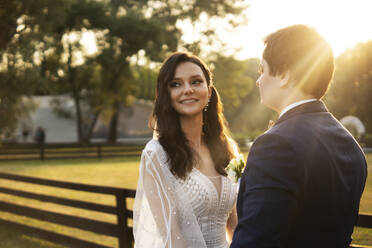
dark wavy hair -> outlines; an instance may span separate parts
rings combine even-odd
[[[296,81],[298,86],[303,92],[311,95],[318,99],[322,98],[325,94],[333,77],[334,69],[334,58],[331,46],[328,43],[315,29],[305,25],[299,24],[280,29],[264,38],[265,48],[263,53],[263,57],[269,65],[271,75],[274,76],[278,75],[282,76],[289,70],[290,76]]]
[[[189,144],[181,128],[179,114],[175,111],[171,105],[171,100],[168,88],[168,84],[174,77],[175,71],[178,65],[185,62],[190,62],[198,65],[201,69],[206,79],[208,87],[212,89],[209,105],[207,111],[203,111],[203,138],[209,150],[217,172],[222,175],[226,175],[225,168],[234,156],[233,141],[229,136],[229,132],[227,126],[223,113],[223,107],[218,93],[212,82],[212,74],[205,63],[199,57],[183,52],[176,52],[166,59],[161,68],[158,75],[157,82],[155,104],[153,112],[149,124],[158,134],[158,139],[163,148],[166,152],[170,161],[172,173],[179,178],[185,179],[193,167],[197,158]]]

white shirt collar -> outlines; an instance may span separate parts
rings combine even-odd
[[[302,100],[291,104],[285,107],[281,112],[279,116],[279,118],[285,113],[289,111],[290,109],[294,109],[293,108],[305,103],[316,101],[318,100],[316,99],[305,99],[307,100]]]

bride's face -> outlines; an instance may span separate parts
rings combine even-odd
[[[168,90],[170,95],[171,101],[171,105],[179,115],[184,116],[193,116],[202,114],[204,108],[207,104],[209,98],[211,94],[211,89],[208,87],[206,79],[201,68],[197,65],[191,62],[186,62],[179,64],[176,68],[173,80],[168,83]]]

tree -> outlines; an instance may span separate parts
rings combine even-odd
[[[102,112],[110,116],[110,124],[109,141],[115,142],[118,122],[118,114],[121,106],[129,103],[132,95],[140,95],[137,89],[146,87],[134,84],[138,78],[146,75],[145,70],[136,74],[132,69],[130,62],[131,58],[142,52],[148,61],[161,62],[169,52],[177,50],[183,47],[194,47],[200,49],[199,42],[185,44],[181,40],[182,31],[179,26],[179,21],[186,20],[193,24],[205,22],[205,17],[212,18],[225,18],[234,27],[240,20],[239,15],[245,6],[241,4],[243,0],[232,1],[208,0],[195,1],[103,0],[49,0],[27,1],[15,0],[0,3],[1,9],[0,13],[4,20],[10,21],[2,23],[4,32],[0,34],[0,48],[2,53],[6,54],[10,43],[24,50],[14,56],[21,56],[23,63],[27,60],[25,56],[31,55],[32,72],[38,83],[28,91],[40,94],[68,94],[73,97],[75,104],[76,119],[79,141],[85,141],[89,139],[90,124],[85,124],[85,120],[95,121]],[[74,40],[68,38],[81,35],[88,30],[96,34],[98,52],[91,56],[85,54],[78,39]],[[211,40],[215,41],[213,27],[206,27],[202,33]],[[28,37],[28,46],[19,42],[24,37]],[[25,92],[20,92],[11,102],[16,104],[18,98]],[[88,117],[83,114],[85,106],[89,106]],[[150,90],[146,97],[152,98]],[[94,79],[89,76],[95,75]]]
[[[150,68],[146,65],[138,66],[140,65],[136,65],[132,67],[136,88],[135,92],[135,97],[139,99],[152,100],[152,102],[155,98],[155,93],[157,77],[158,71]]]
[[[217,55],[215,60],[213,61],[214,73],[214,82],[220,94],[222,101],[224,105],[224,112],[226,117],[230,122],[233,121],[234,117],[239,108],[242,104],[242,100],[248,96],[253,89],[255,82],[253,78],[246,74],[247,68],[246,61],[241,61],[237,60],[232,57],[226,57],[222,55]]]
[[[50,2],[49,0],[30,1],[14,0],[10,1],[4,0],[0,0],[0,16],[2,21],[0,24],[0,51],[4,52],[10,43],[19,37],[26,33],[30,33],[30,31],[34,31],[34,28],[40,25],[40,21],[45,15],[45,8],[47,8]]]
[[[358,117],[365,125],[368,132],[372,132],[372,117],[370,109],[370,97],[372,93],[372,40],[365,43],[359,43],[353,48],[347,50],[336,59],[336,67],[334,80],[328,93],[325,98],[327,105],[337,118],[341,118],[347,115],[353,115]]]
[[[141,50],[146,51],[149,55],[156,59],[163,50],[163,45],[167,45],[174,50],[175,41],[177,37],[172,38],[172,32],[168,32],[164,29],[164,25],[158,20],[154,18],[149,19],[144,17],[140,9],[128,9],[125,15],[119,16],[120,7],[114,5],[110,7],[110,14],[107,18],[106,25],[103,27],[108,30],[107,34],[99,41],[102,45],[102,52],[98,55],[97,60],[101,67],[105,83],[101,89],[107,100],[105,106],[111,110],[112,114],[109,126],[109,134],[108,141],[112,142],[116,141],[119,111],[122,105],[126,103],[128,96],[133,95],[135,91],[134,78],[128,58],[136,54]]]
[[[38,87],[38,83],[42,82],[40,75],[40,71],[34,58],[35,52],[40,43],[40,38],[46,34],[51,32],[50,24],[55,17],[54,23],[58,22],[59,13],[63,13],[60,9],[62,0],[49,0],[29,1],[13,0],[11,1],[0,1],[0,16],[2,21],[0,24],[0,53],[1,57],[0,68],[0,84],[1,88],[0,97],[0,112],[1,116],[7,116],[0,121],[0,134],[12,132],[21,116],[26,115],[29,108],[22,99],[23,96],[31,95]]]
[[[0,72],[0,116],[4,117],[0,119],[0,135],[7,134],[5,135],[10,135],[16,127],[18,120],[27,115],[28,112],[34,108],[33,104],[24,102],[22,96],[26,95],[30,95],[38,79],[38,72],[31,64],[24,61],[18,56],[18,49],[14,48],[4,56],[5,63],[1,65],[5,67]]]
[[[237,60],[232,57],[226,57],[218,55],[213,63],[214,68],[215,84],[221,96],[224,107],[224,113],[230,125],[231,130],[237,135],[246,137],[249,136],[253,138],[266,129],[269,120],[273,118],[275,113],[264,106],[260,105],[260,95],[255,83],[259,75],[258,72],[259,59],[254,58],[241,61]]]
[[[115,142],[117,134],[118,117],[121,104],[125,102],[127,97],[132,94],[130,83],[134,81],[127,58],[131,57],[141,51],[144,51],[148,59],[152,61],[162,61],[167,52],[176,50],[182,42],[180,39],[182,32],[177,25],[177,21],[187,19],[194,23],[198,20],[202,13],[212,17],[224,17],[229,18],[233,24],[234,19],[227,15],[241,14],[242,7],[236,7],[236,2],[243,2],[241,1],[220,1],[214,0],[189,2],[191,1],[116,1],[112,0],[107,8],[109,15],[103,26],[96,22],[94,25],[102,29],[107,29],[107,34],[100,43],[104,46],[98,58],[98,60],[106,76],[107,87],[104,92],[111,100],[112,117],[110,123],[110,128],[108,141]],[[204,32],[212,37],[213,31],[209,29]]]

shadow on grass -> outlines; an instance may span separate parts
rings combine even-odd
[[[3,248],[63,248],[64,246],[57,245],[49,242],[29,237],[23,234],[15,229],[8,226],[0,225],[0,247]]]

